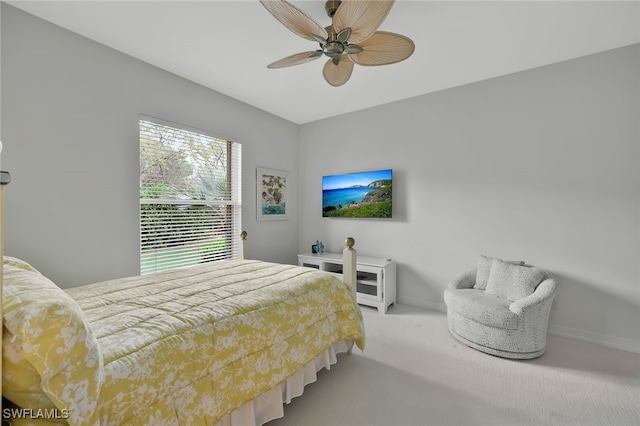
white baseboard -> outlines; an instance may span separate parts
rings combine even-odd
[[[640,341],[598,333],[557,325],[550,323],[548,326],[548,332],[553,335],[572,339],[600,345],[612,348],[640,354]],[[396,302],[401,304],[423,308],[434,311],[446,313],[447,309],[444,302],[439,302],[423,299],[398,297]]]
[[[600,345],[635,353],[640,353],[640,341],[614,336],[607,335],[553,324],[548,324],[548,333],[558,336]]]

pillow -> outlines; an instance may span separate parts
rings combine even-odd
[[[40,376],[35,368],[23,356],[21,351],[22,341],[5,328],[3,332],[2,355],[3,372],[2,383],[2,392],[4,396],[19,407],[30,408],[36,410],[56,408],[47,395],[42,392]]]
[[[498,259],[493,259],[490,273],[486,288],[486,292],[513,301],[523,298],[533,293],[538,285],[546,276],[546,272],[538,268],[516,264]]]
[[[492,263],[492,258],[483,255],[479,255],[477,269],[476,277],[476,281],[473,288],[481,290],[485,290],[487,285],[488,280]]]
[[[38,272],[35,268],[23,260],[14,257],[8,256],[3,256],[3,265],[8,265],[28,271],[31,271]]]
[[[492,261],[494,258],[482,255],[479,255],[478,262],[476,277],[476,281],[473,287],[475,289],[484,290],[486,289],[492,266]],[[525,261],[507,261],[507,262],[518,265],[524,265]]]
[[[56,408],[67,410],[74,423],[83,424],[95,423],[96,408],[103,375],[103,362],[96,338],[77,303],[61,289],[25,262],[5,259],[3,267],[3,314],[4,324],[8,332],[7,336],[13,345],[3,356],[9,360],[5,365],[4,375],[24,374],[26,382],[12,381],[19,386],[15,389],[3,389],[4,396],[25,408],[35,408],[35,404],[47,405],[46,396]],[[35,381],[44,395],[35,395]],[[26,368],[17,373],[16,369]],[[27,368],[25,363],[30,364],[31,368]],[[34,399],[27,399],[30,394]]]

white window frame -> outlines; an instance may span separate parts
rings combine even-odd
[[[139,115],[139,148],[142,170],[142,146],[143,128],[155,125],[159,128],[171,128],[180,140],[180,135],[195,135],[202,140],[226,145],[226,191],[222,197],[191,199],[180,195],[164,197],[164,194],[156,198],[140,198],[139,220],[140,238],[140,275],[198,265],[204,263],[230,259],[238,259],[242,257],[242,250],[240,237],[242,212],[241,205],[241,146],[238,142],[222,139],[202,130],[152,117]],[[156,212],[144,207],[150,205],[176,206],[170,207],[167,214],[162,213],[160,209]],[[183,145],[176,143],[182,153],[188,153]],[[163,226],[147,226],[153,220]],[[192,163],[194,168],[203,168],[199,162]],[[184,213],[189,210],[194,210],[194,217]],[[211,226],[211,237],[206,237],[209,226]],[[171,229],[165,236],[162,229]],[[224,239],[224,249],[220,249],[220,244]],[[189,229],[196,229],[191,235]],[[139,185],[142,194],[142,181]],[[153,237],[149,237],[150,233],[155,233]],[[221,220],[220,209],[223,213]],[[223,224],[218,227],[212,225]]]

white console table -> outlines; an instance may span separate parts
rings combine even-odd
[[[359,304],[377,308],[380,313],[386,313],[389,306],[396,302],[396,264],[395,260],[362,256],[357,255],[357,290],[356,297]],[[316,268],[320,270],[341,274],[343,258],[342,254],[334,253],[326,253],[318,254],[307,253],[298,255],[298,265]]]

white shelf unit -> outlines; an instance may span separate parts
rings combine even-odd
[[[379,312],[385,314],[389,306],[396,302],[396,264],[395,260],[362,256],[358,255],[356,264],[357,280],[357,288],[356,297],[359,304],[377,308]],[[326,253],[318,254],[306,253],[298,255],[298,265],[316,268],[320,270],[341,274],[343,258],[341,253]]]

